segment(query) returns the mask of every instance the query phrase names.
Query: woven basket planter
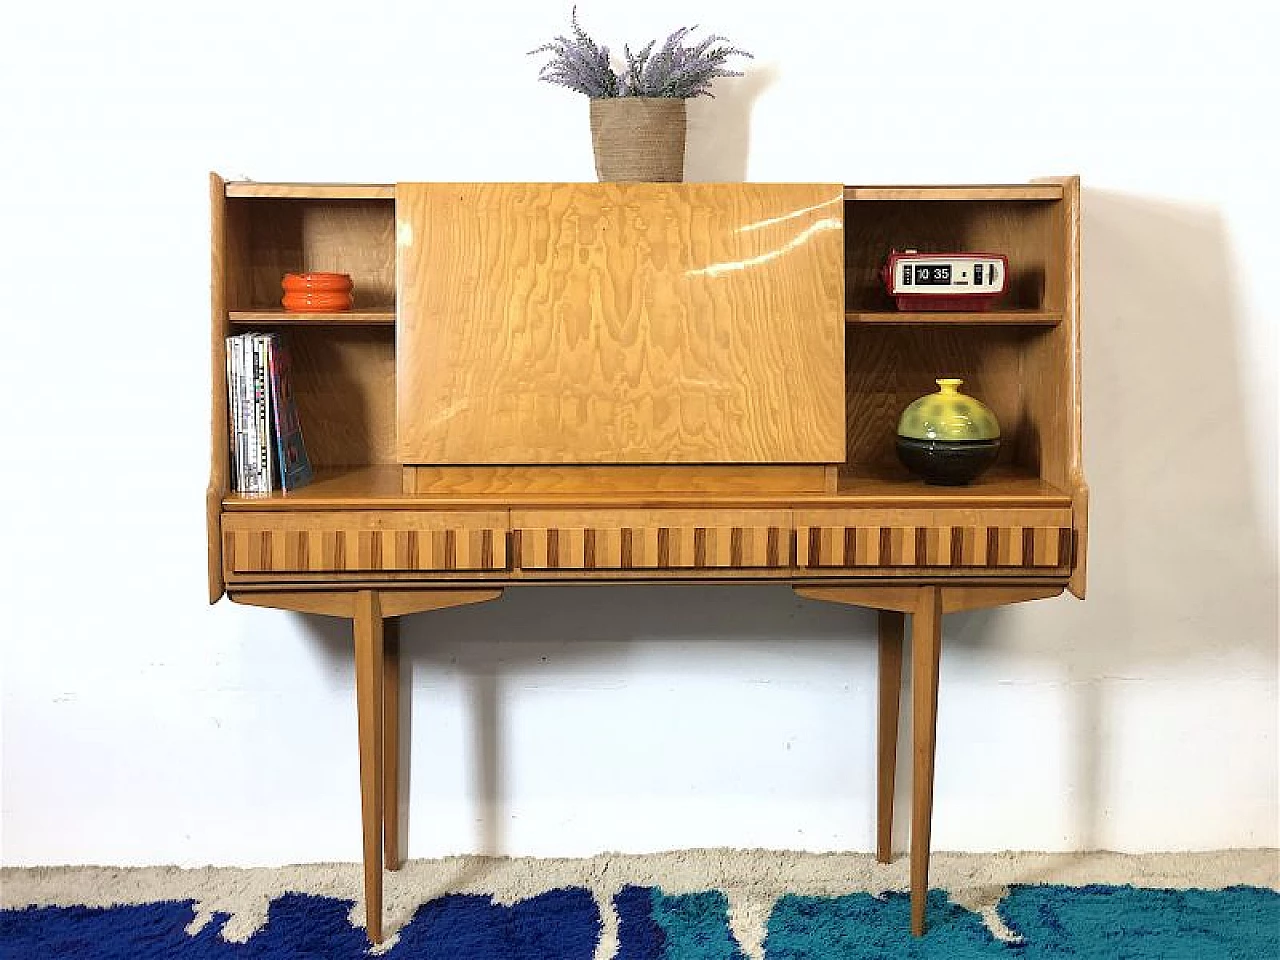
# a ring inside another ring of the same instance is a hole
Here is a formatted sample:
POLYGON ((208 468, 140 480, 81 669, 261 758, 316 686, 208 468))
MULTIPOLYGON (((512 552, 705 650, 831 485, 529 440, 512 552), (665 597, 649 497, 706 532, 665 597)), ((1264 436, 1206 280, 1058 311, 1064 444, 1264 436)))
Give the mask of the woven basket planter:
POLYGON ((681 182, 683 178, 686 120, 686 101, 678 98, 615 97, 590 99, 590 122, 597 175, 600 181, 640 181, 681 182))

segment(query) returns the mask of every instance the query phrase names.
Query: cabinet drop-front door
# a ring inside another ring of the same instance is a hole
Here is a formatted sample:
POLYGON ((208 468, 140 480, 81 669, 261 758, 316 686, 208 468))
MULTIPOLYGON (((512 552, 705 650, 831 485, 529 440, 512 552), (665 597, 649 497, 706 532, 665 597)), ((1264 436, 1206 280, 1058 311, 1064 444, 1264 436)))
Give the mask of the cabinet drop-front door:
POLYGON ((396 187, 398 279, 397 379, 399 456, 405 464, 833 463, 845 460, 843 187, 829 184, 537 184, 405 183, 396 187))

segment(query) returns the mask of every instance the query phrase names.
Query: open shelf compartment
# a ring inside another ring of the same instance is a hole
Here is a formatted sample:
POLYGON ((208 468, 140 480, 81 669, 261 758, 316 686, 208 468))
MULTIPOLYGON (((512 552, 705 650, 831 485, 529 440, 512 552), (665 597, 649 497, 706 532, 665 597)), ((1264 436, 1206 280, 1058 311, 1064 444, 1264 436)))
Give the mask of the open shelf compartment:
POLYGON ((869 489, 868 480, 881 487, 913 483, 925 487, 905 472, 897 462, 895 444, 897 423, 902 411, 916 398, 937 390, 936 377, 958 377, 965 380, 961 390, 989 406, 1001 424, 1001 444, 998 462, 990 477, 1044 484, 1045 491, 1065 491, 1071 452, 1070 430, 1059 398, 1070 395, 1071 366, 1066 355, 1071 346, 1065 327, 1003 326, 975 327, 866 325, 850 324, 846 336, 846 393, 847 461, 841 469, 841 490, 869 489))
POLYGON ((845 199, 845 231, 846 310, 851 320, 890 323, 934 322, 993 323, 1050 323, 1059 321, 1066 307, 1067 275, 1064 253, 1066 205, 1062 199, 1007 200, 936 199, 871 200, 845 199), (990 253, 1008 256, 1009 274, 1006 289, 989 313, 938 313, 934 321, 919 313, 899 313, 882 280, 882 270, 891 252, 911 249, 926 253, 990 253))
POLYGON ((350 274, 353 282, 353 310, 357 314, 395 315, 395 285, 394 200, 390 198, 353 199, 322 197, 229 196, 226 202, 226 305, 234 321, 242 313, 274 315, 281 311, 281 279, 287 272, 324 271, 350 274))

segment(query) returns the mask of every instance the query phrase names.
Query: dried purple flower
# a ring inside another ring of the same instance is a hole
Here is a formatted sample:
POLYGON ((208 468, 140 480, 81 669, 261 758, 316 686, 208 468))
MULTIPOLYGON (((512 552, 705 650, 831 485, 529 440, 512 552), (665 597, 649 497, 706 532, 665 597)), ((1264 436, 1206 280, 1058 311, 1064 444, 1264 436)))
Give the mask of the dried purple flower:
POLYGON ((564 86, 593 98, 618 96, 616 76, 611 66, 608 48, 599 46, 583 31, 578 23, 575 5, 571 18, 573 40, 559 35, 551 42, 530 51, 530 55, 546 52, 553 53, 552 59, 543 66, 538 76, 541 80, 564 86))
POLYGON ((726 38, 713 34, 695 45, 686 45, 685 40, 697 27, 684 27, 672 32, 655 52, 656 41, 651 41, 635 54, 624 44, 625 69, 616 74, 610 63, 608 47, 598 45, 579 26, 575 5, 571 14, 572 39, 561 36, 529 53, 550 52, 553 56, 541 69, 539 78, 593 97, 653 97, 688 98, 713 95, 710 91, 711 82, 718 77, 742 76, 742 72, 725 69, 730 56, 753 57, 748 52, 729 46, 726 38))

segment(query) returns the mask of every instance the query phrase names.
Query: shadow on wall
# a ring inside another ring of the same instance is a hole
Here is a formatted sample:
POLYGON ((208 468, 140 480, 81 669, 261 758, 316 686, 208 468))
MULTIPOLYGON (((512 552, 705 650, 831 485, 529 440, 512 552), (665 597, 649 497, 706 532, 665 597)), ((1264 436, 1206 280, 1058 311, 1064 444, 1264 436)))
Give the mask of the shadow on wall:
POLYGON ((745 180, 749 150, 751 113, 757 98, 777 80, 777 68, 770 64, 746 70, 742 78, 723 78, 714 85, 715 96, 693 98, 687 102, 687 132, 685 158, 685 181, 690 182, 735 182, 745 180))
POLYGON ((1144 668, 1163 664, 1220 661, 1228 672, 1246 661, 1272 677, 1277 668, 1277 561, 1269 516, 1256 480, 1262 473, 1240 412, 1248 405, 1238 371, 1241 321, 1225 224, 1216 210, 1085 188, 1082 196, 1084 460, 1091 495, 1088 600, 957 615, 946 625, 953 652, 1001 647, 1061 663, 1072 692, 1074 724, 1066 739, 1076 751, 1075 832, 1083 850, 1102 845, 1104 758, 1114 706, 1107 702, 1109 681, 1144 676, 1144 668))
POLYGON ((1274 660, 1277 557, 1257 479, 1261 474, 1242 413, 1253 401, 1244 395, 1237 362, 1241 348, 1239 307, 1224 222, 1216 211, 1100 191, 1085 191, 1083 202, 1086 468, 1094 498, 1091 597, 1113 622, 1124 626, 1106 652, 1113 662, 1191 656, 1212 647, 1249 648, 1274 660))
MULTIPOLYGON (((1103 834, 1105 752, 1108 748, 1108 683, 1158 664, 1207 662, 1234 653, 1274 676, 1276 665, 1276 560, 1241 408, 1245 402, 1237 371, 1239 317, 1223 221, 1215 211, 1086 189, 1083 202, 1085 468, 1091 491, 1089 601, 1060 600, 946 618, 943 671, 967 659, 990 671, 993 661, 1046 659, 1059 667, 1072 698, 1073 725, 1060 738, 1074 747, 1074 845, 1096 849, 1103 834)), ((576 663, 624 679, 633 643, 677 642, 683 645, 672 669, 713 672, 714 659, 769 647, 782 667, 798 658, 815 658, 865 687, 874 689, 875 623, 872 613, 797 599, 783 586, 602 586, 513 589, 501 601, 407 618, 402 625, 404 681, 448 668, 470 677, 475 791, 483 826, 480 852, 503 854, 506 793, 501 779, 504 684, 551 661, 557 670, 576 663), (692 640, 716 644, 704 658, 683 646, 692 640)), ((337 673, 350 663, 350 628, 341 621, 307 618, 337 673)), ((900 729, 896 849, 903 849, 909 815, 909 708, 900 729)), ((987 717, 946 718, 945 677, 942 723, 982 725, 987 717)), ((867 728, 857 735, 874 738, 874 704, 867 702, 867 728)), ((411 698, 402 696, 404 724, 411 698)))
MULTIPOLYGON (((786 586, 590 585, 510 588, 498 602, 439 611, 407 622, 402 629, 404 672, 421 676, 447 669, 468 677, 472 751, 478 765, 471 774, 481 828, 477 853, 508 854, 504 829, 509 809, 501 771, 506 767, 501 731, 508 727, 502 712, 508 684, 532 684, 541 670, 556 678, 581 669, 586 684, 623 685, 638 645, 671 644, 671 666, 689 676, 723 676, 727 664, 770 656, 773 647, 789 664, 808 658, 847 678, 852 687, 861 679, 870 687, 874 660, 874 619, 871 613, 799 600, 786 586)), ((865 736, 873 736, 873 706, 868 700, 865 736)), ((590 715, 565 719, 575 725, 593 723, 590 715)), ((583 755, 577 760, 589 770, 597 760, 583 755)), ((700 749, 695 741, 687 749, 700 749)))

